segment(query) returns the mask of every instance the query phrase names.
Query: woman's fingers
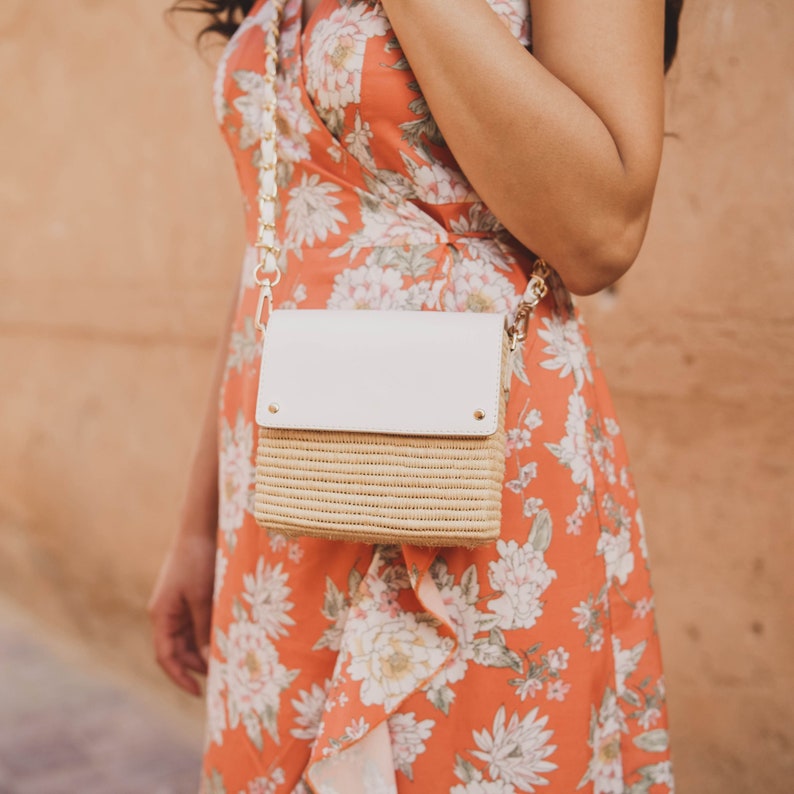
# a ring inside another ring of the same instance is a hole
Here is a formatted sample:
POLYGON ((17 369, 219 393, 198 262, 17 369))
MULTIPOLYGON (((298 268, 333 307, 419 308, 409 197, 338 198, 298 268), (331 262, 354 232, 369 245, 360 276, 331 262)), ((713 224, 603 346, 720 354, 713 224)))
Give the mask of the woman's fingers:
POLYGON ((182 599, 177 611, 165 610, 154 604, 150 610, 153 629, 153 641, 156 661, 170 679, 178 686, 190 694, 199 696, 202 688, 188 670, 203 673, 205 669, 196 669, 200 658, 194 649, 192 638, 193 629, 187 604, 182 599))
POLYGON ((196 598, 189 603, 190 608, 195 646, 203 666, 198 672, 206 673, 206 664, 208 660, 211 637, 212 596, 196 598))
POLYGON ((152 626, 155 657, 159 665, 175 684, 191 694, 201 695, 201 687, 193 674, 206 675, 208 651, 211 629, 212 597, 216 548, 214 541, 203 537, 186 536, 176 544, 163 565, 148 606, 152 626))

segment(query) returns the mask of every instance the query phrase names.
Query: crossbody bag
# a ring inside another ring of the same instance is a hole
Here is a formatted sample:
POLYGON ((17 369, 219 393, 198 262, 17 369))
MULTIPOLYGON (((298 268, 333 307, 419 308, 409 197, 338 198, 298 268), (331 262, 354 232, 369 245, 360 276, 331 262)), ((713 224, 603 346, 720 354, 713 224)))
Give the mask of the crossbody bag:
POLYGON ((355 542, 472 547, 492 542, 499 537, 505 457, 505 415, 511 368, 509 359, 525 338, 530 317, 547 290, 548 266, 538 258, 515 315, 467 312, 424 311, 272 309, 273 288, 282 278, 276 234, 277 162, 276 81, 283 0, 276 0, 273 18, 265 35, 265 87, 260 143, 258 254, 254 277, 259 289, 255 325, 264 335, 256 408, 257 435, 255 517, 262 527, 291 536, 305 536, 355 542))

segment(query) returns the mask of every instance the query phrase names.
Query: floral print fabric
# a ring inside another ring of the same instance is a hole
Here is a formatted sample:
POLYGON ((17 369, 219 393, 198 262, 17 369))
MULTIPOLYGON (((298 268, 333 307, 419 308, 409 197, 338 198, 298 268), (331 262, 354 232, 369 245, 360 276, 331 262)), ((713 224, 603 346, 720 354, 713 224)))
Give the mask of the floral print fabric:
MULTIPOLYGON (((378 546, 292 539, 261 529, 253 519, 256 390, 260 344, 254 330, 253 246, 248 248, 220 403, 220 512, 203 786, 204 794, 439 792, 474 794, 556 793, 659 794, 673 790, 667 743, 665 704, 643 528, 619 428, 584 326, 559 279, 536 313, 513 375, 507 418, 508 445, 501 540, 479 550, 378 546)), ((323 0, 304 31, 299 0, 288 0, 282 28, 278 93, 278 229, 284 274, 274 299, 279 308, 426 310, 512 312, 524 290, 533 256, 513 240, 482 203, 447 150, 380 5, 356 0, 323 0)), ((215 94, 217 114, 234 156, 243 191, 249 242, 254 242, 264 34, 273 10, 267 1, 258 3, 231 40, 219 65, 215 94)), ((490 0, 494 10, 522 43, 528 44, 527 0, 490 0)))

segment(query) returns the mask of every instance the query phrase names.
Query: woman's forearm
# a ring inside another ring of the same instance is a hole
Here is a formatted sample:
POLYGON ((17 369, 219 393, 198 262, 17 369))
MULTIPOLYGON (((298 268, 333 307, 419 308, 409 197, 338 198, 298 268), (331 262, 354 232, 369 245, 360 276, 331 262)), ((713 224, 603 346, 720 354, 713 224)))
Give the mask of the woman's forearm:
MULTIPOLYGON (((383 0, 383 5, 443 135, 468 179, 500 221, 523 243, 553 264, 573 292, 594 292, 618 278, 633 261, 644 236, 659 162, 662 131, 662 94, 654 84, 646 101, 629 93, 622 108, 615 87, 604 89, 603 108, 597 108, 600 86, 594 88, 595 101, 588 101, 541 63, 545 42, 535 39, 536 58, 524 49, 484 0, 383 0), (637 129, 641 123, 652 130, 637 129)), ((558 12, 533 1, 533 27, 538 34, 554 25, 543 17, 558 12)), ((610 67, 594 63, 593 79, 604 81, 610 67)), ((638 42, 623 56, 628 65, 644 55, 630 50, 644 43, 638 42)), ((545 48, 552 63, 557 55, 553 45, 545 48)), ((587 4, 579 3, 575 12, 581 17, 587 4)), ((658 53, 661 83, 661 38, 658 53)), ((642 19, 632 23, 642 32, 642 19)), ((565 62, 559 59, 559 71, 564 72, 565 62)))
POLYGON ((218 482, 218 398, 223 381, 240 286, 239 276, 230 298, 226 319, 217 344, 214 362, 214 367, 202 422, 190 466, 181 513, 180 535, 216 535, 219 501, 218 482))

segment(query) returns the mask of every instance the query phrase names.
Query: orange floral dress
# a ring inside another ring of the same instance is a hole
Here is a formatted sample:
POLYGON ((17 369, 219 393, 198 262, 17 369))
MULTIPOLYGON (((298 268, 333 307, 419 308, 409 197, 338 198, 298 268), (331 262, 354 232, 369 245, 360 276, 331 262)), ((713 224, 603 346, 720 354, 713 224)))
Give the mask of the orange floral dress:
MULTIPOLYGON (((475 550, 288 539, 260 528, 253 518, 256 395, 260 345, 252 323, 257 297, 252 279, 254 248, 248 248, 220 403, 220 511, 203 785, 204 794, 443 792, 454 794, 512 794, 516 792, 654 794, 673 791, 666 727, 665 701, 643 527, 618 423, 585 329, 560 279, 536 312, 514 374, 507 415, 508 445, 501 540, 475 550)), ((285 274, 274 296, 277 308, 426 310, 511 312, 516 307, 534 257, 509 235, 478 197, 448 151, 380 4, 358 0, 323 0, 304 31, 299 0, 288 0, 282 27, 278 90, 279 236, 285 274)), ((229 43, 219 66, 215 94, 218 117, 235 159, 244 197, 249 244, 255 240, 264 31, 272 15, 271 3, 259 1, 229 43)), ((527 0, 489 0, 495 12, 526 46, 529 42, 527 0)))

